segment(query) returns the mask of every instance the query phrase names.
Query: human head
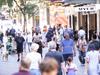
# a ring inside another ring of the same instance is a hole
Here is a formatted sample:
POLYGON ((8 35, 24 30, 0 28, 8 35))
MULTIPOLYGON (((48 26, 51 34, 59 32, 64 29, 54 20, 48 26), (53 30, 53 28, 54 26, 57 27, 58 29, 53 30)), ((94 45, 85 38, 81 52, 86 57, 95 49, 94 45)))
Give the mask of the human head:
POLYGON ((31 48, 32 51, 36 51, 36 53, 39 48, 39 45, 35 43, 32 43, 31 48))
POLYGON ((21 70, 29 71, 29 69, 31 64, 31 60, 28 58, 24 57, 21 61, 19 70, 20 69, 21 70))
POLYGON ((50 41, 48 44, 48 46, 50 50, 55 49, 56 49, 56 43, 54 41, 50 41))
POLYGON ((68 25, 64 25, 64 28, 68 28, 68 25))
POLYGON ((73 58, 72 57, 68 57, 67 62, 69 65, 73 60, 73 58))
POLYGON ((92 37, 93 39, 97 39, 97 35, 95 33, 92 37))
POLYGON ((59 27, 61 27, 61 24, 58 24, 59 27))
POLYGON ((45 59, 41 62, 39 66, 41 73, 41 75, 57 75, 58 71, 58 64, 56 60, 52 58, 47 58, 45 59))
POLYGON ((69 33, 64 33, 64 37, 65 39, 69 39, 70 38, 69 33))
POLYGON ((92 51, 96 49, 95 45, 94 44, 90 44, 88 48, 88 51, 92 51))

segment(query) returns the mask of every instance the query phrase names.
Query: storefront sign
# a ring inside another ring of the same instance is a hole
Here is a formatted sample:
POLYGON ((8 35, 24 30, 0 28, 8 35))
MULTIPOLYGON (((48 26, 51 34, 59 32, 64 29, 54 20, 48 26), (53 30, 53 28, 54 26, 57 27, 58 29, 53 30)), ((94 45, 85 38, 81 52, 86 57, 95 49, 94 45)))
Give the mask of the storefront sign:
POLYGON ((81 7, 76 7, 75 10, 77 12, 92 12, 96 11, 96 6, 83 6, 81 7))

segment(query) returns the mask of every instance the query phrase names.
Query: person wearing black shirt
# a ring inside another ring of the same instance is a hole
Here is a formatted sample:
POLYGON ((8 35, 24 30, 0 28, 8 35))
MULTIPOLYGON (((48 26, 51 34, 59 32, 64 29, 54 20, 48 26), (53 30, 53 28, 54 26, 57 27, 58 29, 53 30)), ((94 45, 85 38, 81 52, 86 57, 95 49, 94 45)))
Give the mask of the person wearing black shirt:
POLYGON ((20 59, 20 53, 22 57, 23 49, 23 44, 25 40, 21 35, 22 34, 18 33, 18 37, 17 35, 15 39, 17 45, 17 49, 18 59, 17 61, 21 60, 20 59))

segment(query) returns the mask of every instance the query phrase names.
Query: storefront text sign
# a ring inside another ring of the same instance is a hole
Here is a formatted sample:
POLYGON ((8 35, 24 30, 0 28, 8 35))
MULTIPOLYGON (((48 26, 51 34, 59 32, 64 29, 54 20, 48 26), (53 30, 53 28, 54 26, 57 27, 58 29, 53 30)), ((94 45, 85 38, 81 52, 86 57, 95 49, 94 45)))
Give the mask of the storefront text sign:
POLYGON ((82 7, 76 7, 75 10, 77 12, 92 12, 96 11, 96 6, 84 6, 82 7))

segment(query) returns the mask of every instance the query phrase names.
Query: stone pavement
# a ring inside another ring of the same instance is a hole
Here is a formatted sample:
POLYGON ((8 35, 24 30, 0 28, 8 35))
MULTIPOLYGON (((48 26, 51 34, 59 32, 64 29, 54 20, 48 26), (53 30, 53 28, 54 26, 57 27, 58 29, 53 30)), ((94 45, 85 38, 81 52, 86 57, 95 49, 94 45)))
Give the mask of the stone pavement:
MULTIPOLYGON (((19 63, 17 61, 17 55, 12 55, 8 57, 10 58, 9 59, 8 62, 2 62, 4 61, 0 60, 0 75, 11 75, 16 72, 18 71, 19 63)), ((83 65, 82 67, 78 59, 78 53, 77 51, 77 55, 74 59, 75 64, 78 66, 78 74, 76 75, 84 75, 83 72, 84 74, 84 69, 83 71, 84 67, 83 65)), ((0 56, 0 58, 1 58, 1 57, 0 56)))
POLYGON ((9 58, 8 62, 3 62, 1 58, 0 61, 0 75, 11 75, 16 72, 18 71, 18 67, 19 63, 17 61, 17 56, 15 55, 11 55, 13 56, 9 56, 9 58))

